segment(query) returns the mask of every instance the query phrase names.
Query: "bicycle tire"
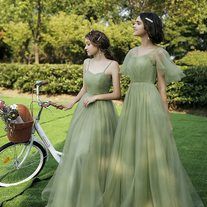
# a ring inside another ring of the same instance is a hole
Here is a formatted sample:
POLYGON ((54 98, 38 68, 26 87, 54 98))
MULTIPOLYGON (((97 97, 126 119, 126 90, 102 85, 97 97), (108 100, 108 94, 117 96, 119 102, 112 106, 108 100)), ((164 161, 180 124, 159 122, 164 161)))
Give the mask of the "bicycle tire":
POLYGON ((4 187, 15 186, 26 182, 38 175, 44 166, 46 161, 47 153, 45 149, 42 145, 35 141, 33 141, 32 147, 30 144, 30 140, 29 142, 23 143, 13 143, 11 142, 7 143, 1 147, 0 148, 0 187, 4 187), (25 153, 29 153, 27 157, 25 153), (31 149, 27 148, 31 146, 31 149))

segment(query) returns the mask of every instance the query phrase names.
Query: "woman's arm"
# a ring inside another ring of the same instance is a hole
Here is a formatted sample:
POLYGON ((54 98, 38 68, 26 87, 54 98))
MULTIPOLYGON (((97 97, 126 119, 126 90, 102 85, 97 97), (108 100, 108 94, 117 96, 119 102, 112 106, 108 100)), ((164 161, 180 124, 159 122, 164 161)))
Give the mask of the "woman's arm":
POLYGON ((120 82, 119 67, 118 63, 115 61, 114 60, 109 69, 107 71, 109 75, 110 73, 112 77, 113 91, 112 93, 102 94, 95 95, 87 98, 84 101, 84 105, 87 106, 89 104, 98 100, 114 100, 119 99, 121 94, 120 89, 120 82))
POLYGON ((72 108, 75 103, 77 103, 86 92, 86 87, 87 86, 83 85, 80 91, 77 95, 77 96, 74 97, 74 98, 64 107, 68 109, 72 108))
POLYGON ((159 92, 165 108, 168 113, 168 105, 166 92, 166 88, 165 77, 161 72, 162 71, 157 70, 157 87, 159 92))

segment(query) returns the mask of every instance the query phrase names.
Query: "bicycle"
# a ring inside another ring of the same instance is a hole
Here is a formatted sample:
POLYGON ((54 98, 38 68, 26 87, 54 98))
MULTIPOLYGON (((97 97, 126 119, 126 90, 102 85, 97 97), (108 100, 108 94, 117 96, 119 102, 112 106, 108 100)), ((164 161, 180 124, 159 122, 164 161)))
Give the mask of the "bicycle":
MULTIPOLYGON (((11 141, 7 143, 0 147, 0 187, 6 187, 18 185, 28 181, 35 177, 40 173, 44 166, 49 154, 50 153, 59 164, 62 154, 62 152, 57 151, 52 144, 43 129, 39 123, 43 109, 52 106, 57 108, 61 106, 49 101, 41 101, 39 95, 40 87, 47 83, 43 81, 36 81, 35 88, 36 86, 36 96, 39 109, 38 113, 36 118, 32 118, 32 124, 31 131, 29 135, 29 139, 25 141, 17 142, 11 141), (35 131, 38 135, 39 139, 36 137, 35 131)), ((12 124, 13 120, 17 119, 19 115, 18 110, 13 106, 7 106, 1 101, 0 111, 0 115, 3 119, 6 124, 8 133, 8 125, 12 124)), ((22 133, 23 129, 19 132, 22 133)), ((32 103, 34 102, 32 99, 32 103)))

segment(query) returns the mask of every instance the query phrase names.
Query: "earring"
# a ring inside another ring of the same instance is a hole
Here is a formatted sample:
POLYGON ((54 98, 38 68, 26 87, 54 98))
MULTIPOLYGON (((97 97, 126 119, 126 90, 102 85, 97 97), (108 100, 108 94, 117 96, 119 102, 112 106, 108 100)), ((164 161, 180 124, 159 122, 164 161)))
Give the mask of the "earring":
POLYGON ((102 52, 100 50, 98 54, 100 57, 102 54, 102 52))

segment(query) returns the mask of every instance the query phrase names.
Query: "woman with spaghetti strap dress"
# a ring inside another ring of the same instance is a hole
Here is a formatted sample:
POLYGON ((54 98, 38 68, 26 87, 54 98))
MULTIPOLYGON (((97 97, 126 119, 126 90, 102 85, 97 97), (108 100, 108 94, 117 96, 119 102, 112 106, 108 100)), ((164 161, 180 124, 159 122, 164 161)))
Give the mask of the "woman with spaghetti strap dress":
POLYGON ((111 99, 119 99, 120 95, 119 76, 119 67, 117 62, 112 59, 107 49, 110 45, 109 40, 104 33, 96 30, 93 30, 86 35, 85 43, 86 43, 85 49, 89 55, 94 57, 93 58, 84 60, 83 87, 77 96, 66 106, 61 106, 58 108, 63 108, 70 109, 75 103, 79 101, 78 105, 73 116, 63 151, 63 157, 54 175, 42 193, 42 199, 48 199, 47 207, 89 207, 94 206, 98 199, 103 193, 105 189, 106 175, 108 167, 114 135, 117 123, 117 116, 111 99), (110 86, 113 86, 113 92, 109 93, 110 86))
POLYGON ((169 118, 166 94, 165 89, 167 83, 174 81, 179 81, 184 75, 182 71, 172 62, 167 51, 156 44, 161 42, 163 38, 162 23, 159 17, 153 13, 141 13, 134 23, 134 35, 141 37, 141 45, 130 50, 125 59, 121 69, 121 73, 128 76, 131 80, 130 86, 126 95, 115 135, 110 164, 107 176, 107 180, 106 189, 104 195, 97 206, 103 207, 205 207, 195 190, 180 160, 176 147, 169 118))

